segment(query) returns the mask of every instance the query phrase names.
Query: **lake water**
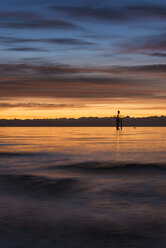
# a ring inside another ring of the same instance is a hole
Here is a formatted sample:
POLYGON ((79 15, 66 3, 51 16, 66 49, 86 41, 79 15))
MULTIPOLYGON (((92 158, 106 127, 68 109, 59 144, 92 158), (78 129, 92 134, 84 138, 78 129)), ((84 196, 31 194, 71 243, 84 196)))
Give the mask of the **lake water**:
POLYGON ((9 127, 1 127, 0 132, 0 248, 23 247, 41 248, 64 247, 78 248, 87 247, 147 247, 166 248, 166 243, 166 156, 166 127, 140 127, 136 128, 128 127, 118 131, 112 127, 9 127))

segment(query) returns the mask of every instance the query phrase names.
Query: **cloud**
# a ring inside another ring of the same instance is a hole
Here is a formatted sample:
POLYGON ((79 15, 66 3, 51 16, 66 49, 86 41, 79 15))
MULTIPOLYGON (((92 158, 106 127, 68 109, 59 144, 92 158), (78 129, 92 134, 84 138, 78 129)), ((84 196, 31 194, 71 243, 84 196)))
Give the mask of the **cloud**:
POLYGON ((19 47, 15 48, 11 48, 5 49, 9 51, 20 52, 44 52, 48 51, 48 50, 36 48, 34 47, 19 47))
POLYGON ((43 15, 37 14, 39 13, 32 12, 16 11, 18 12, 13 11, 9 12, 1 11, 0 16, 1 24, 0 22, 0 27, 10 28, 21 29, 73 29, 78 29, 82 28, 80 27, 76 24, 71 23, 70 21, 66 21, 61 19, 49 18, 47 18, 43 15))
POLYGON ((47 75, 47 78, 50 74, 52 78, 53 75, 63 75, 63 77, 67 74, 76 74, 85 73, 83 74, 102 72, 106 72, 110 73, 111 72, 111 68, 107 68, 89 67, 70 66, 69 64, 60 64, 42 63, 35 63, 33 64, 31 60, 30 62, 32 63, 8 63, 0 64, 0 69, 1 75, 4 74, 8 73, 9 71, 17 75, 28 75, 28 74, 30 71, 32 75, 47 75))
POLYGON ((79 7, 81 6, 57 6, 53 5, 55 6, 51 6, 51 9, 55 11, 61 11, 73 17, 83 18, 85 21, 88 17, 88 19, 92 19, 110 21, 123 21, 126 19, 128 19, 128 17, 125 12, 124 13, 121 9, 117 9, 110 7, 103 7, 105 8, 100 7, 96 7, 86 6, 88 7, 83 6, 79 7))
POLYGON ((89 45, 89 48, 94 48, 95 45, 96 47, 96 43, 83 40, 84 39, 70 38, 43 38, 37 39, 39 38, 34 39, 30 38, 23 38, 8 36, 1 36, 0 39, 0 43, 7 47, 6 50, 11 51, 32 52, 48 52, 49 50, 44 48, 32 47, 14 47, 15 43, 18 46, 22 45, 31 44, 35 44, 39 45, 43 47, 48 47, 48 43, 50 46, 50 44, 64 47, 66 49, 70 49, 69 48, 70 45, 73 49, 80 48, 85 48, 87 49, 89 45), (13 46, 11 47, 9 49, 9 46, 13 46))
MULTIPOLYGON (((16 73, 17 75, 21 73, 25 74, 30 72, 31 70, 32 75, 45 74, 58 74, 74 73, 79 71, 80 73, 81 69, 79 67, 79 69, 76 67, 72 67, 68 65, 58 64, 34 64, 24 63, 12 64, 8 63, 10 64, 0 64, 0 69, 1 73, 5 73, 9 71, 13 72, 11 73, 16 73)), ((82 69, 85 71, 86 71, 86 69, 82 69)))
POLYGON ((42 39, 41 41, 55 44, 64 45, 93 45, 96 43, 85 41, 80 39, 70 38, 52 38, 48 39, 42 39))
POLYGON ((161 51, 166 51, 166 33, 162 33, 160 34, 143 37, 137 37, 137 39, 134 39, 129 42, 124 43, 120 44, 120 48, 121 48, 119 52, 122 53, 143 53, 145 54, 150 51, 158 51, 163 52, 161 51))
MULTIPOLYGON (((72 83, 70 82, 62 83, 62 84, 57 81, 51 82, 44 81, 42 82, 37 82, 34 80, 21 80, 20 82, 12 80, 14 81, 2 82, 0 85, 0 97, 24 97, 29 98, 27 97, 44 98, 63 98, 88 99, 118 98, 121 103, 121 99, 132 98, 130 99, 147 98, 151 99, 159 96, 155 95, 159 92, 154 89, 148 89, 148 90, 136 87, 134 83, 133 87, 126 87, 122 86, 122 87, 114 85, 102 85, 94 86, 94 84, 89 84, 77 82, 72 83)), ((158 97, 161 98, 163 97, 158 97)))
POLYGON ((165 78, 160 77, 166 70, 166 64, 134 66, 128 67, 93 68, 85 67, 72 67, 68 65, 64 65, 58 64, 54 65, 46 64, 31 64, 22 63, 18 64, 0 64, 0 71, 1 76, 0 83, 0 97, 19 97, 66 98, 87 98, 91 99, 104 98, 116 98, 123 99, 127 98, 136 99, 141 98, 162 99, 166 96, 165 78), (155 72, 159 73, 158 77, 153 79, 151 75, 155 72), (143 72, 147 73, 145 79, 143 72), (157 86, 160 81, 160 87, 157 86), (129 75, 134 72, 134 75, 129 75))
POLYGON ((65 98, 86 101, 86 99, 96 99, 96 103, 100 99, 117 99, 121 103, 127 99, 132 99, 130 102, 142 99, 164 99, 166 92, 165 80, 166 76, 166 64, 156 64, 151 61, 158 61, 166 56, 166 33, 158 34, 164 24, 166 7, 159 3, 155 6, 150 3, 145 5, 142 1, 108 1, 102 2, 99 0, 97 2, 85 0, 66 1, 51 1, 60 5, 49 7, 51 4, 44 0, 45 4, 41 6, 33 6, 31 5, 26 9, 22 3, 12 8, 18 11, 0 11, 0 27, 3 27, 0 39, 2 55, 0 66, 0 97, 15 98, 29 98, 34 99, 41 98, 45 98, 46 105, 37 105, 34 103, 28 103, 25 105, 11 104, 5 107, 17 108, 23 106, 29 108, 58 108, 68 107, 65 105, 51 105, 47 104, 47 98, 65 98), (152 28, 147 34, 153 34, 153 27, 158 28, 155 35, 147 35, 145 28, 146 25, 152 28), (18 52, 18 56, 11 52, 5 53, 4 50, 18 52), (130 54, 142 54, 146 56, 137 57, 130 54), (122 55, 116 54, 116 45, 122 55), (141 26, 137 33, 136 24, 141 26), (117 66, 103 66, 110 63, 117 66), (48 61, 61 61, 58 63, 52 63, 48 61), (12 63, 2 61, 15 61, 12 63), (161 20, 156 25, 156 20, 161 20), (8 30, 8 28, 13 28, 13 30, 8 30), (36 52, 46 52, 45 54, 36 52), (142 66, 137 64, 142 62, 142 66), (125 66, 119 66, 124 64, 125 59, 125 66), (67 64, 59 63, 62 61, 67 64), (28 52, 21 54, 19 52, 28 52), (102 54, 106 56, 101 58, 102 54), (126 44, 123 40, 127 40, 126 44), (112 55, 110 58, 106 57, 112 55), (25 58, 23 62, 23 55, 25 58))
MULTIPOLYGON (((131 110, 166 110, 166 107, 160 106, 156 106, 158 107, 154 106, 149 107, 147 106, 143 107, 139 106, 137 107, 129 107, 126 109, 131 110)), ((121 107, 121 109, 125 109, 125 107, 121 107)))
POLYGON ((61 64, 39 63, 34 63, 30 61, 32 63, 8 63, 0 64, 0 70, 1 76, 8 75, 9 70, 14 75, 20 76, 26 75, 28 76, 30 71, 32 76, 43 76, 45 75, 48 79, 50 75, 54 81, 54 75, 60 81, 70 81, 70 77, 72 76, 71 80, 83 81, 86 80, 93 84, 93 81, 96 85, 99 82, 107 84, 113 80, 117 85, 119 81, 122 82, 122 78, 119 79, 118 76, 121 73, 127 72, 128 73, 139 72, 162 73, 166 72, 166 64, 153 64, 145 65, 123 66, 114 66, 92 67, 88 66, 88 67, 71 66, 68 64, 61 64))
POLYGON ((155 18, 166 19, 166 6, 164 5, 156 5, 158 4, 153 5, 151 2, 149 5, 134 5, 127 8, 129 12, 130 11, 134 13, 133 14, 136 16, 147 18, 155 18))
POLYGON ((115 71, 123 73, 124 72, 132 73, 133 72, 140 72, 144 73, 143 72, 151 73, 155 74, 153 73, 159 73, 163 74, 164 72, 166 75, 166 64, 151 64, 149 65, 127 66, 120 67, 120 66, 115 67, 115 71))
POLYGON ((40 103, 33 102, 29 102, 27 103, 12 103, 14 104, 8 103, 0 103, 0 108, 5 109, 16 108, 20 108, 37 109, 55 109, 72 108, 82 108, 87 107, 86 105, 72 104, 56 104, 40 103))
POLYGON ((157 52, 149 54, 148 55, 156 57, 166 57, 166 52, 164 53, 160 52, 157 52))
POLYGON ((94 5, 95 4, 88 5, 86 4, 82 5, 78 3, 77 5, 61 5, 53 5, 49 7, 49 13, 46 4, 44 11, 29 11, 22 10, 18 11, 2 11, 1 9, 0 16, 1 22, 0 26, 2 27, 20 29, 83 29, 77 24, 73 23, 68 19, 73 20, 76 18, 87 22, 92 20, 97 21, 104 22, 108 21, 122 23, 132 23, 141 19, 147 19, 151 20, 153 18, 166 19, 166 5, 154 5, 150 3, 148 5, 140 4, 141 5, 128 4, 126 1, 125 4, 121 4, 115 5, 106 4, 94 5), (61 16, 61 19, 52 18, 56 15, 50 14, 50 9, 58 15, 55 16, 61 16))
POLYGON ((51 19, 53 20, 46 19, 48 20, 39 20, 27 22, 9 22, 5 24, 2 23, 1 26, 4 27, 8 28, 23 29, 79 29, 77 28, 81 29, 78 26, 69 22, 59 20, 51 19))
POLYGON ((41 18, 41 15, 37 13, 30 11, 0 11, 0 19, 6 19, 10 20, 8 19, 17 20, 15 19, 19 20, 23 19, 28 20, 36 19, 37 18, 41 18))
POLYGON ((128 21, 132 21, 144 18, 145 19, 150 19, 155 18, 162 19, 166 19, 166 6, 164 5, 154 5, 151 3, 148 5, 141 4, 139 5, 130 4, 130 5, 126 2, 124 5, 122 4, 111 6, 107 4, 102 7, 101 4, 99 6, 95 5, 90 5, 85 6, 76 5, 78 6, 64 5, 61 6, 57 5, 53 5, 49 8, 57 12, 59 11, 63 12, 68 15, 74 17, 84 20, 91 19, 102 21, 121 22, 128 21))
POLYGON ((24 43, 39 42, 40 42, 40 39, 36 39, 22 38, 7 36, 0 36, 0 42, 4 44, 13 44, 24 43))

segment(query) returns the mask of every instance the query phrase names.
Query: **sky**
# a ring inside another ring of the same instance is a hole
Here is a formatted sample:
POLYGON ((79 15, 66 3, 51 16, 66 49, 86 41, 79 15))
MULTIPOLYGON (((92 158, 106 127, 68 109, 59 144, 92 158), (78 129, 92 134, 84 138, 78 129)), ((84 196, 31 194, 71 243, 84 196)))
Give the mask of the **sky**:
POLYGON ((166 115, 166 0, 160 0, 76 0, 0 0, 0 119, 4 118, 8 119, 15 118, 25 119, 30 118, 53 118, 72 117, 77 118, 83 116, 114 116, 119 108, 123 116, 141 116, 166 115))

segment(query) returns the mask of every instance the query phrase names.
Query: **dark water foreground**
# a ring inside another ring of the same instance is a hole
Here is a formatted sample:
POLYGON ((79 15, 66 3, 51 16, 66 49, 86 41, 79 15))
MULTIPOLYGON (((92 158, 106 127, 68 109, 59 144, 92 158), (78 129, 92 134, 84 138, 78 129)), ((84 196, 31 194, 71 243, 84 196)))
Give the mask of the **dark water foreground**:
POLYGON ((123 164, 115 165, 104 162, 88 162, 56 166, 50 166, 44 171, 30 173, 9 173, 3 172, 0 176, 0 247, 5 248, 37 248, 41 248, 58 247, 56 248, 109 247, 126 247, 166 248, 166 168, 164 165, 144 164, 123 164))
POLYGON ((55 128, 9 128, 0 128, 0 248, 106 248, 166 248, 166 242, 166 154, 165 150, 166 144, 166 128, 125 128, 117 132, 115 128, 93 128, 81 128, 77 127, 55 128))

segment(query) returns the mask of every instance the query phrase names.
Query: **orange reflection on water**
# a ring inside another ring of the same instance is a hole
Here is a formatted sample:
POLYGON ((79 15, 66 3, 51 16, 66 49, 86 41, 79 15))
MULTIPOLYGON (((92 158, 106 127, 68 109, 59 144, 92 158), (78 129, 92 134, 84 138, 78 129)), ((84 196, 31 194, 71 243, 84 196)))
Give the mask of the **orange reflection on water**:
POLYGON ((114 127, 9 127, 2 128, 0 130, 0 152, 8 152, 13 153, 20 152, 24 153, 31 152, 42 152, 54 155, 55 152, 58 157, 58 153, 63 155, 72 156, 74 158, 85 160, 119 161, 124 162, 165 162, 166 160, 165 150, 166 144, 166 127, 140 127, 136 129, 132 127, 125 127, 121 130, 117 131, 114 127))

